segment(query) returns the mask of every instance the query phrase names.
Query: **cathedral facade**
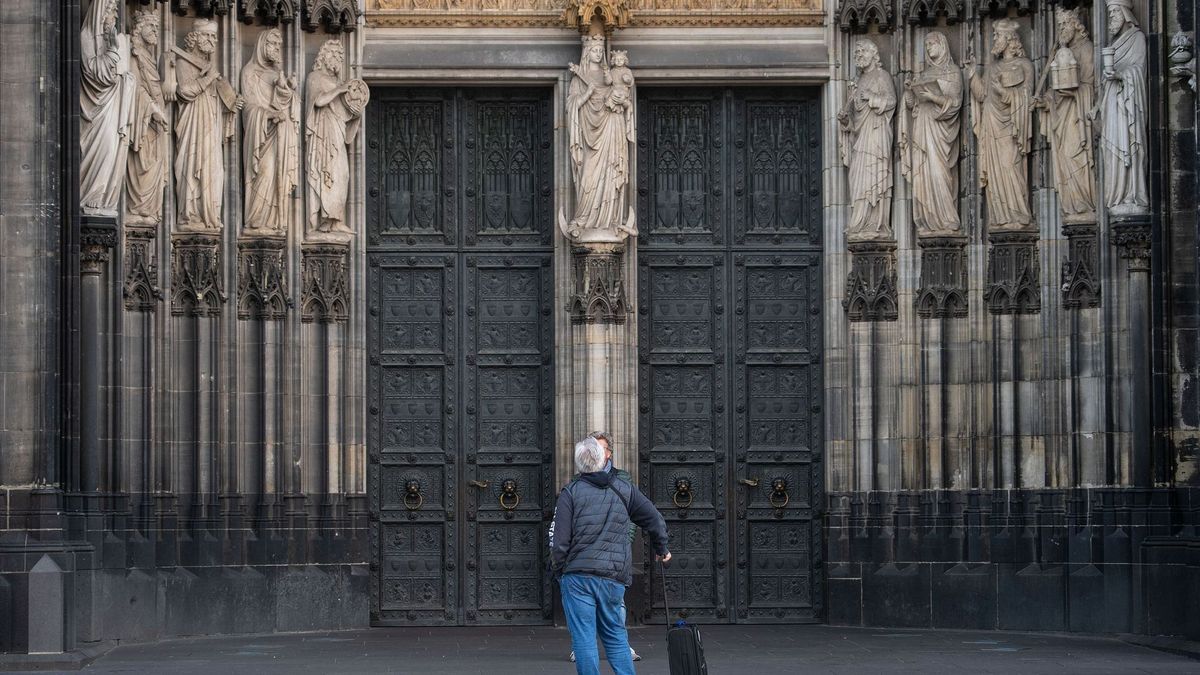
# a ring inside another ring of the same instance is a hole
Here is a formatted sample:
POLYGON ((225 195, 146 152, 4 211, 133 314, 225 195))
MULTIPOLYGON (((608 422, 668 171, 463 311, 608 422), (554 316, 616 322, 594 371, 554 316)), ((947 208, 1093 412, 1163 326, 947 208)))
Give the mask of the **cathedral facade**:
MULTIPOLYGON (((1194 0, 7 0, 0 19, 0 505, 0 653, 59 653, 117 640, 378 626, 552 625, 557 595, 546 573, 546 534, 556 493, 572 477, 572 441, 598 429, 611 435, 616 462, 663 511, 671 534, 671 613, 699 623, 775 623, 1200 635, 1187 590, 1200 588, 1200 247, 1194 0)), ((639 543, 630 614, 643 623, 667 619, 639 543)))

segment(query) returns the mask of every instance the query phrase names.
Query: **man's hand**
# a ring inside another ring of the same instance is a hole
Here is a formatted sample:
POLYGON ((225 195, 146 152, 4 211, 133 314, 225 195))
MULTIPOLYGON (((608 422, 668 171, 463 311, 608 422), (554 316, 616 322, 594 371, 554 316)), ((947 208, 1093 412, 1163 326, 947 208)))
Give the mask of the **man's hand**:
POLYGON ((672 559, 672 555, 669 551, 664 555, 655 555, 656 559, 664 563, 668 562, 672 559))

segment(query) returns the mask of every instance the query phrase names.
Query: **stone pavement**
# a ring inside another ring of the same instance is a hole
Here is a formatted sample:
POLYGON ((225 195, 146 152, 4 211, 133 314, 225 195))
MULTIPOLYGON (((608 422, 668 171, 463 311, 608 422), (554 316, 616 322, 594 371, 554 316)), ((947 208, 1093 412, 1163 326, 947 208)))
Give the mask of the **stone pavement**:
MULTIPOLYGON (((1158 651, 1109 638, 1040 634, 845 628, 821 626, 715 626, 702 629, 711 674, 780 675, 790 673, 1055 673, 1200 673, 1200 661, 1158 651)), ((118 647, 85 668, 90 673, 206 673, 232 674, 377 673, 523 675, 570 675, 575 669, 567 660, 569 637, 564 628, 428 628, 376 629, 344 632, 187 639, 118 647)), ((643 675, 667 674, 662 626, 632 628, 630 641, 645 658, 637 666, 643 675)))

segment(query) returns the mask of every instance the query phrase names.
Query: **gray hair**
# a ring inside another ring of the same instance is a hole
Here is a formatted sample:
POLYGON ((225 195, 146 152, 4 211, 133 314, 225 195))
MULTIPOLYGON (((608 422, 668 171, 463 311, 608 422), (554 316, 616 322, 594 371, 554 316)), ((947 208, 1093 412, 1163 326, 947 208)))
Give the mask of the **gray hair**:
POLYGON ((589 436, 576 443, 574 449, 575 466, 579 473, 590 473, 598 471, 603 467, 605 461, 603 449, 595 438, 589 436))

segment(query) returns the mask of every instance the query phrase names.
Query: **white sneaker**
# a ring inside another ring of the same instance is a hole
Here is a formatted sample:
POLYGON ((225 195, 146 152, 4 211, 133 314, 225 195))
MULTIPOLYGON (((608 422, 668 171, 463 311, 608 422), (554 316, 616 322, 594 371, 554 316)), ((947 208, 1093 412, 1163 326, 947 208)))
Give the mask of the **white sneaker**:
POLYGON ((631 646, 630 651, 632 661, 639 661, 643 659, 631 646))
POLYGON ((575 653, 573 650, 570 652, 569 661, 573 663, 576 661, 575 655, 575 653))

